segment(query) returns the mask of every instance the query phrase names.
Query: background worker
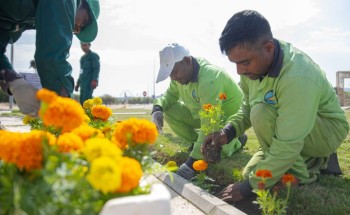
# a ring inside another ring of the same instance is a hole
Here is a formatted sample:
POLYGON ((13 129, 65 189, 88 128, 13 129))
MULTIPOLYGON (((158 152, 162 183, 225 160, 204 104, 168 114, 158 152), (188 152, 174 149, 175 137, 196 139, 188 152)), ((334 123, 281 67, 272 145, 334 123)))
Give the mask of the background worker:
POLYGON ((228 21, 219 40, 221 51, 226 54, 229 60, 236 64, 237 72, 240 76, 240 85, 244 94, 244 102, 238 113, 230 117, 227 121, 228 123, 223 130, 209 135, 203 145, 203 152, 212 141, 219 147, 226 144, 252 126, 261 148, 250 160, 243 171, 244 181, 227 186, 218 196, 226 202, 234 202, 239 201, 253 194, 252 189, 257 189, 261 178, 256 175, 257 170, 269 170, 272 174, 272 178, 267 178, 265 184, 267 189, 273 186, 287 173, 294 175, 302 185, 314 182, 321 173, 337 175, 342 175, 336 154, 338 148, 346 137, 349 131, 349 126, 344 112, 341 107, 337 96, 332 86, 327 79, 323 70, 307 55, 289 43, 273 38, 269 23, 259 12, 251 10, 246 10, 234 14, 228 21))
MULTIPOLYGON (((199 159, 203 159, 200 149, 205 136, 202 131, 197 131, 201 126, 201 122, 199 112, 202 108, 204 104, 216 104, 220 94, 223 92, 227 95, 227 99, 223 101, 222 106, 225 120, 229 116, 237 112, 242 102, 243 94, 237 83, 222 69, 210 63, 206 59, 191 56, 188 50, 184 47, 176 43, 172 43, 163 48, 159 53, 160 57, 160 67, 156 82, 162 81, 170 76, 171 80, 169 87, 161 97, 154 100, 152 114, 152 120, 157 126, 158 130, 161 130, 163 126, 163 114, 165 120, 173 131, 180 137, 189 143, 194 143, 188 158, 186 162, 179 167, 177 174, 186 179, 190 179, 196 174, 191 164, 199 159)), ((223 147, 222 152, 223 156, 230 156, 242 146, 240 142, 237 138, 231 140, 229 144, 223 147)), ((246 141, 246 136, 242 136, 243 145, 246 141)))
POLYGON ((36 88, 26 81, 15 71, 5 54, 7 45, 14 43, 19 39, 24 31, 31 29, 36 29, 36 40, 35 61, 42 86, 57 93, 62 96, 69 97, 73 97, 74 81, 71 75, 72 68, 67 60, 73 37, 74 32, 80 41, 86 42, 90 42, 94 40, 98 31, 96 18, 99 16, 99 0, 74 0, 70 1, 62 0, 29 0, 25 1, 19 0, 0 0, 0 78, 1 88, 6 92, 13 95, 16 102, 21 112, 25 114, 35 116, 39 108, 39 103, 36 97, 36 88))
POLYGON ((81 42, 81 47, 83 51, 85 54, 81 57, 80 62, 80 74, 75 87, 75 91, 78 91, 80 86, 80 102, 83 106, 84 101, 85 101, 92 98, 92 96, 94 89, 98 86, 98 82, 100 69, 100 62, 99 55, 96 53, 91 51, 91 43, 87 43, 81 42))

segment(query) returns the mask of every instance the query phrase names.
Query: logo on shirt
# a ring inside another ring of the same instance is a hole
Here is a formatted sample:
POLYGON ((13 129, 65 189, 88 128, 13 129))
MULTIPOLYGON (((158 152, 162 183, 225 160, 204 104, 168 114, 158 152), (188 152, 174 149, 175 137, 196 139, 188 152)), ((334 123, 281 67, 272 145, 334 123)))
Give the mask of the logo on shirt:
POLYGON ((276 104, 276 100, 273 90, 271 90, 267 92, 264 97, 264 101, 268 104, 274 105, 276 104))
POLYGON ((193 98, 196 102, 200 102, 200 99, 198 98, 195 90, 192 90, 192 94, 191 92, 193 98))

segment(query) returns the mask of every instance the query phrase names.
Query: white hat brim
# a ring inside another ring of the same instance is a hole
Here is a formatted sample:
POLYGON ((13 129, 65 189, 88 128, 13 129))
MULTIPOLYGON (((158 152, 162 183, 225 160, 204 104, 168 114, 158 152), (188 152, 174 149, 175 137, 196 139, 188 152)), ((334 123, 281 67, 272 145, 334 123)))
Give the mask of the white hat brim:
POLYGON ((156 83, 158 83, 168 78, 170 75, 174 67, 175 63, 174 61, 173 63, 171 63, 160 65, 160 67, 157 78, 156 83))

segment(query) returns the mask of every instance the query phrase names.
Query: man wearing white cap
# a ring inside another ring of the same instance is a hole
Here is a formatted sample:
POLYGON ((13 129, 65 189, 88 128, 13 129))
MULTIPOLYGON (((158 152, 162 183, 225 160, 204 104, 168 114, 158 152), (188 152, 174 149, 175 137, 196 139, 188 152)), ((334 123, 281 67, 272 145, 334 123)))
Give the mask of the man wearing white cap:
MULTIPOLYGON (((242 92, 238 85, 223 69, 211 64, 205 59, 191 56, 188 50, 184 47, 176 43, 172 43, 167 45, 164 49, 159 52, 160 56, 160 67, 156 83, 164 80, 170 76, 171 82, 167 90, 162 97, 155 99, 153 103, 152 120, 157 126, 158 129, 161 133, 163 125, 163 113, 165 120, 173 131, 180 137, 189 143, 193 143, 193 147, 186 162, 180 166, 177 174, 186 179, 190 179, 196 174, 192 166, 193 162, 199 159, 204 159, 200 149, 205 137, 203 131, 198 131, 201 127, 201 122, 199 112, 204 104, 213 104, 217 103, 220 93, 226 93, 227 99, 223 101, 222 105, 225 121, 228 116, 235 114, 239 109, 241 105, 243 97, 242 92)), ((229 144, 223 147, 222 156, 230 156, 244 145, 247 139, 245 135, 241 139, 242 143, 236 138, 229 144)))

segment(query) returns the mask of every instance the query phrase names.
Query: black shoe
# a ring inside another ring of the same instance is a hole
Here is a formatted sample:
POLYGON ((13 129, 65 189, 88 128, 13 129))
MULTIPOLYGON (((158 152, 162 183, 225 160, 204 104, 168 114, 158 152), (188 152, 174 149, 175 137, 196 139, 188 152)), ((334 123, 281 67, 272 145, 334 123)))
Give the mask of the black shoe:
POLYGON ((240 140, 241 145, 241 149, 246 145, 247 141, 248 138, 246 134, 245 133, 243 134, 239 137, 238 138, 239 142, 240 140))
POLYGON ((341 176, 342 174, 342 172, 340 168, 338 160, 337 153, 334 153, 330 155, 330 158, 327 164, 327 169, 321 169, 320 171, 322 175, 328 175, 341 176))

